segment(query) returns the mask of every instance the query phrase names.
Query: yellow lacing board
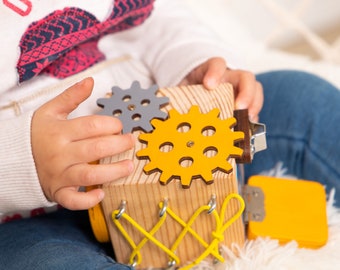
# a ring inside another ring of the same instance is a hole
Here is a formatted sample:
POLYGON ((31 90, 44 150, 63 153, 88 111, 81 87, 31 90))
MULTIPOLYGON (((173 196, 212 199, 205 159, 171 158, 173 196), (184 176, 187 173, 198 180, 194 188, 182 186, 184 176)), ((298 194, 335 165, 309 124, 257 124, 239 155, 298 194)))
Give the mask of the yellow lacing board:
POLYGON ((166 253, 169 257, 172 265, 181 263, 179 258, 176 254, 176 250, 187 233, 190 233, 206 250, 190 264, 183 267, 180 269, 189 269, 198 264, 208 256, 211 255, 221 262, 225 260, 218 252, 219 244, 224 240, 224 233, 243 213, 245 206, 243 198, 237 194, 229 194, 224 200, 221 208, 220 213, 210 204, 202 206, 196 210, 190 219, 186 222, 184 221, 169 208, 166 201, 158 203, 161 210, 159 220, 149 232, 147 231, 125 212, 125 206, 112 212, 112 220, 132 248, 132 250, 129 261, 130 265, 137 265, 141 263, 142 257, 140 251, 149 240, 166 253), (173 247, 168 248, 154 237, 154 235, 162 226, 168 216, 169 216, 181 225, 183 229, 172 246, 173 247), (201 238, 191 227, 197 218, 202 212, 207 212, 215 217, 216 227, 212 234, 213 238, 210 244, 208 243, 201 238), (141 233, 144 237, 139 244, 136 244, 123 227, 120 221, 122 217, 141 233), (239 203, 239 209, 233 216, 224 223, 226 210, 229 203, 232 199, 236 199, 239 203))

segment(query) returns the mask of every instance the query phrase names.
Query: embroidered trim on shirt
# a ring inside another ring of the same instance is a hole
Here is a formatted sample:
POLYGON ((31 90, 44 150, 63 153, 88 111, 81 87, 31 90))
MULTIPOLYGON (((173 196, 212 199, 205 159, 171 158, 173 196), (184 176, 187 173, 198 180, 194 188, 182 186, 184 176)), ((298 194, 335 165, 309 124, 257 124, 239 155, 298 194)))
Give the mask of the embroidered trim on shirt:
POLYGON ((105 56, 98 50, 98 40, 104 35, 117 32, 131 28, 140 24, 150 15, 153 8, 154 0, 116 0, 111 14, 108 19, 102 22, 98 21, 93 15, 86 11, 76 8, 67 8, 61 11, 56 11, 41 20, 31 24, 23 36, 20 42, 21 54, 17 65, 17 69, 19 74, 19 82, 26 81, 43 72, 58 78, 64 78, 76 74, 105 59, 105 56))

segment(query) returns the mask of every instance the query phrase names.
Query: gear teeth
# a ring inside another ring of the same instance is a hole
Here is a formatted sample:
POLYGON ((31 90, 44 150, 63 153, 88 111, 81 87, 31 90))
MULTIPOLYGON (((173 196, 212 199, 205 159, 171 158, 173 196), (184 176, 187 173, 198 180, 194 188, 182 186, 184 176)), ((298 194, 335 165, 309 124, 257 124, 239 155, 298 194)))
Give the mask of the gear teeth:
POLYGON ((138 81, 134 81, 129 89, 123 90, 116 86, 112 87, 112 96, 109 98, 101 98, 97 100, 98 106, 104 109, 98 114, 113 116, 119 118, 123 124, 123 133, 128 133, 137 130, 142 130, 145 132, 150 132, 154 129, 150 122, 153 118, 166 119, 168 114, 162 111, 161 112, 161 107, 169 103, 169 97, 159 97, 155 95, 159 88, 156 84, 147 89, 142 89, 138 81))
POLYGON ((149 136, 150 138, 150 133, 141 133, 138 138, 140 139, 138 140, 144 141, 148 141, 149 136))
POLYGON ((244 139, 244 133, 241 131, 236 131, 234 132, 234 136, 237 140, 237 138, 242 139, 244 139))
POLYGON ((232 117, 224 120, 226 125, 230 128, 231 128, 236 125, 236 120, 237 122, 236 118, 232 117))
POLYGON ((207 172, 203 172, 201 176, 205 181, 207 183, 212 183, 213 181, 213 176, 211 172, 212 171, 205 171, 207 172))
POLYGON ((230 164, 229 162, 225 161, 224 160, 222 164, 224 164, 220 167, 218 168, 221 170, 225 172, 226 173, 230 173, 233 169, 233 168, 230 164))
POLYGON ((153 129, 153 125, 152 127, 151 123, 145 122, 143 127, 143 131, 144 130, 152 131, 153 129))
MULTIPOLYGON (((165 105, 169 103, 169 98, 167 97, 159 97, 157 96, 158 101, 160 105, 165 105)), ((158 87, 156 87, 156 89, 155 93, 157 93, 158 89, 158 87)), ((167 116, 167 113, 166 114, 167 116)))
MULTIPOLYGON (((139 81, 133 81, 130 89, 138 88, 139 90, 141 87, 139 81)), ((152 89, 153 89, 153 85, 152 87, 149 88, 152 89)), ((115 86, 116 90, 118 87, 115 86)))
MULTIPOLYGON (((152 85, 148 90, 148 91, 153 92, 154 96, 156 94, 159 88, 157 85, 152 85)), ((140 88, 140 85, 139 86, 140 88)))
MULTIPOLYGON (((145 157, 149 156, 148 155, 148 150, 146 148, 139 150, 136 154, 136 156, 140 158, 145 157)), ((148 164, 145 165, 144 170, 146 172, 150 171, 147 169, 150 165, 151 166, 149 162, 148 164)), ((139 135, 139 138, 140 140, 144 141, 146 140, 141 139, 139 135)))
POLYGON ((190 176, 182 176, 181 179, 181 183, 183 188, 190 188, 192 181, 192 177, 190 176))
POLYGON ((220 113, 220 110, 217 108, 212 109, 209 113, 210 117, 215 117, 215 118, 219 117, 220 113))
POLYGON ((230 156, 237 158, 236 157, 242 156, 243 152, 243 151, 242 149, 235 146, 234 146, 232 150, 232 151, 234 154, 230 156))
POLYGON ((169 118, 179 117, 181 115, 177 110, 173 109, 172 109, 167 113, 169 114, 169 118))
POLYGON ((158 128, 156 127, 159 126, 164 122, 162 120, 155 118, 151 120, 151 123, 154 128, 158 128))
POLYGON ((150 172, 155 170, 155 168, 152 164, 151 162, 149 163, 144 166, 144 170, 146 173, 150 173, 150 172))
POLYGON ((188 114, 192 114, 195 115, 200 114, 200 110, 198 106, 197 105, 193 105, 190 109, 188 113, 188 114))
POLYGON ((160 176, 160 177, 159 181, 163 184, 165 185, 169 183, 174 176, 170 173, 166 172, 162 172, 160 176))

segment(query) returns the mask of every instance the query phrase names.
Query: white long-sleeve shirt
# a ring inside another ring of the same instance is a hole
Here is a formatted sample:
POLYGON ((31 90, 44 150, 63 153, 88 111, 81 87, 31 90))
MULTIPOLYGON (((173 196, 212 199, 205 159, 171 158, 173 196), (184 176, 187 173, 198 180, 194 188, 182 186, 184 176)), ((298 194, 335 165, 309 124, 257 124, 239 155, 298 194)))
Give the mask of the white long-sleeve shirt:
POLYGON ((64 90, 69 86, 87 76, 92 76, 95 81, 94 93, 72 113, 70 117, 93 114, 99 109, 95 100, 104 96, 115 85, 127 89, 134 80, 138 80, 144 88, 156 83, 161 87, 176 85, 194 68, 208 59, 215 56, 224 57, 230 67, 236 65, 233 53, 215 37, 212 31, 204 27, 190 14, 174 0, 157 0, 152 10, 153 1, 114 0, 102 0, 95 3, 91 0, 29 0, 23 1, 4 1, 0 5, 0 27, 1 31, 0 68, 1 79, 0 90, 0 222, 13 218, 32 215, 33 208, 50 207, 55 203, 47 200, 40 186, 31 147, 31 121, 33 113, 37 108, 64 90), (80 51, 73 44, 79 44, 80 51))

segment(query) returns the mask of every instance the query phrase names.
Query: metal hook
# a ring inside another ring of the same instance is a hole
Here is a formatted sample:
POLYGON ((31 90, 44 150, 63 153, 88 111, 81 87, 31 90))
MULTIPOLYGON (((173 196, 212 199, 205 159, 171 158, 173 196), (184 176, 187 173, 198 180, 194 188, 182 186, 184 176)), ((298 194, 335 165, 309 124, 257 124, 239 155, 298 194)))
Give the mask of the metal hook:
POLYGON ((115 218, 118 219, 122 216, 126 209, 126 201, 124 200, 122 200, 119 208, 119 212, 115 215, 115 218))
POLYGON ((133 258, 133 262, 130 266, 134 268, 137 266, 137 260, 135 255, 133 258))
POLYGON ((211 198, 208 204, 209 207, 210 205, 210 209, 208 210, 208 214, 211 214, 216 208, 216 195, 214 194, 212 194, 211 198))
POLYGON ((163 205, 159 213, 159 217, 162 217, 165 213, 168 206, 168 198, 164 198, 163 201, 163 205))
POLYGON ((173 259, 169 261, 168 264, 168 269, 169 269, 175 266, 176 265, 176 261, 173 259))

